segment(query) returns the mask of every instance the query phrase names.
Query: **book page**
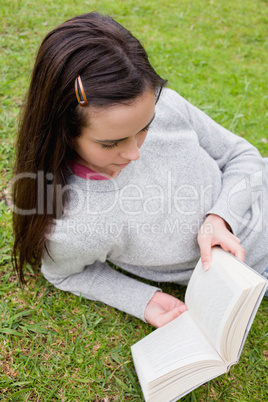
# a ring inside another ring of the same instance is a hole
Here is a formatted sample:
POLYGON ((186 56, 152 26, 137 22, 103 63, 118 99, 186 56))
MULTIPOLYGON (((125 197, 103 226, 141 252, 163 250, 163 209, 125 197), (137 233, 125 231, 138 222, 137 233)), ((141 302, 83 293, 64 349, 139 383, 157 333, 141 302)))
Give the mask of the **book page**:
POLYGON ((133 358, 141 384, 150 382, 168 373, 173 370, 181 368, 192 363, 200 362, 210 360, 218 361, 222 365, 222 361, 220 357, 212 347, 191 317, 188 310, 179 317, 163 327, 157 329, 131 347, 133 358))
POLYGON ((209 271, 203 271, 200 262, 197 264, 186 291, 185 301, 191 313, 217 350, 220 355, 226 360, 228 360, 221 347, 221 337, 225 335, 228 328, 228 324, 231 325, 237 312, 251 292, 251 287, 250 280, 254 283, 254 279, 251 275, 259 277, 250 271, 240 262, 227 253, 218 248, 213 248, 213 260, 212 265, 209 271), (251 272, 247 279, 247 271, 251 272))

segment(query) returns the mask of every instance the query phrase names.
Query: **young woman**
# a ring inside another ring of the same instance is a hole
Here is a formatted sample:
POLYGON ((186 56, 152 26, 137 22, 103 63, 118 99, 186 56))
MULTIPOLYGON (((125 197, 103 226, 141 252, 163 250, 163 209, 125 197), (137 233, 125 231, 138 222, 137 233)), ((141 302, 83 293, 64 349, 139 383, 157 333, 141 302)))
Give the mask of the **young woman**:
POLYGON ((147 321, 157 327, 166 324, 187 309, 184 303, 152 286, 140 281, 138 277, 160 282, 187 284, 200 253, 204 269, 209 269, 211 262, 211 247, 218 244, 262 273, 268 265, 268 186, 264 163, 257 150, 246 141, 220 126, 172 90, 164 88, 166 82, 154 71, 142 46, 129 32, 109 17, 94 12, 70 19, 48 34, 41 45, 37 56, 19 133, 14 188, 14 227, 15 237, 13 261, 22 282, 25 262, 37 267, 42 260, 42 274, 58 288, 94 300, 100 301, 147 321), (120 267, 121 271, 113 267, 110 263, 120 267))

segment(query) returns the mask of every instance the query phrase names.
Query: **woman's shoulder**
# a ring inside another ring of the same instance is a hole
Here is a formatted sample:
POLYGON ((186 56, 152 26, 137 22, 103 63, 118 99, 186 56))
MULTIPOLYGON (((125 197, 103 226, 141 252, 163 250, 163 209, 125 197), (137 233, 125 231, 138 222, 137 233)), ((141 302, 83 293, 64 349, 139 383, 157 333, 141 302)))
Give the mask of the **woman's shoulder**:
POLYGON ((156 105, 156 109, 161 112, 162 111, 166 114, 170 115, 170 114, 174 115, 174 113, 184 117, 184 118, 188 119, 189 113, 188 107, 189 103, 186 99, 177 92, 174 90, 170 88, 163 88, 162 92, 156 105))
POLYGON ((188 103, 186 99, 175 90, 171 88, 166 87, 162 90, 159 101, 160 100, 161 101, 167 102, 171 104, 173 103, 177 105, 185 105, 188 103))
POLYGON ((156 104, 156 115, 155 119, 151 125, 152 131, 169 131, 173 132, 179 129, 189 129, 190 124, 189 117, 188 102, 179 94, 175 90, 168 88, 164 88, 156 104))

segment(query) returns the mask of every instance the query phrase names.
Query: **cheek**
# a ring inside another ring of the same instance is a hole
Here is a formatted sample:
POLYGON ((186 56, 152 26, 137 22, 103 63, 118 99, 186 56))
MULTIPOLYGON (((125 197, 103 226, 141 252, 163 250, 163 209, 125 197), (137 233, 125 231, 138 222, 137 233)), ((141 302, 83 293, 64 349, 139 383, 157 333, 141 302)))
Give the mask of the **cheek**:
POLYGON ((137 140, 137 144, 138 148, 140 148, 145 140, 147 135, 148 131, 144 132, 143 132, 139 134, 137 140))
POLYGON ((100 162, 98 163, 108 163, 113 160, 115 155, 117 154, 118 150, 114 149, 111 150, 107 149, 99 149, 99 147, 96 147, 95 151, 93 154, 94 159, 96 159, 100 162))

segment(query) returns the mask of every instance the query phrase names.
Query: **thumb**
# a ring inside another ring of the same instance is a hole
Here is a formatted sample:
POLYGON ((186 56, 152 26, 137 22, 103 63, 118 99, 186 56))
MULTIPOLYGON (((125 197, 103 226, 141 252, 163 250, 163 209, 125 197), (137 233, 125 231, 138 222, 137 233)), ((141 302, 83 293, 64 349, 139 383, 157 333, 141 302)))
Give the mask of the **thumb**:
POLYGON ((201 258, 202 266, 203 270, 208 271, 210 268, 212 260, 212 254, 210 238, 209 238, 205 236, 201 236, 201 238, 199 238, 199 243, 201 258))

